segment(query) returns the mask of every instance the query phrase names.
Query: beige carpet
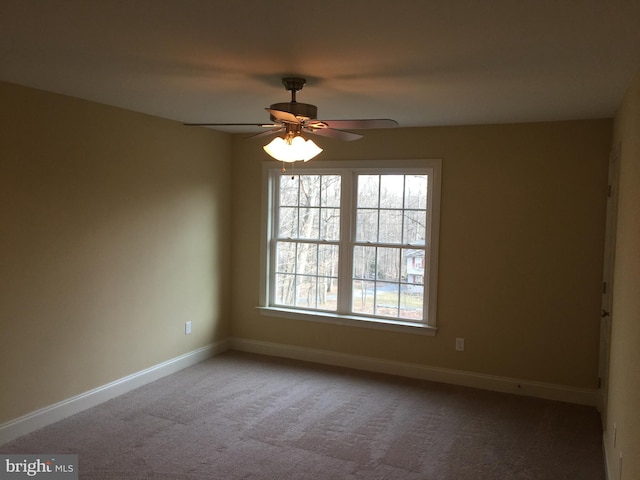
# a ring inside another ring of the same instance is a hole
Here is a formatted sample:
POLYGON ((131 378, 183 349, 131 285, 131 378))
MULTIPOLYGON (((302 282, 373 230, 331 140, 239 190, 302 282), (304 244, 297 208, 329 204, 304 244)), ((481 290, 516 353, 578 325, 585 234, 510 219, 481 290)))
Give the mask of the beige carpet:
POLYGON ((78 453, 81 479, 151 479, 172 480, 237 479, 292 480, 308 479, 505 480, 604 480, 604 472, 599 415, 593 408, 304 363, 230 351, 2 446, 0 453, 78 453))

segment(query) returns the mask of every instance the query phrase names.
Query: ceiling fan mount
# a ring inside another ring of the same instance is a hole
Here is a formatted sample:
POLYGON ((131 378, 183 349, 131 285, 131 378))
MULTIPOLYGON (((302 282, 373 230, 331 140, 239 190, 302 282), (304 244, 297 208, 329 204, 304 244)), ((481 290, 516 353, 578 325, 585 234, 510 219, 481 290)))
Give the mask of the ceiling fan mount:
POLYGON ((259 126, 271 129, 247 138, 252 138, 284 132, 286 136, 299 135, 303 132, 348 141, 362 138, 361 134, 347 131, 343 129, 350 129, 354 130, 376 128, 387 128, 398 127, 396 120, 386 119, 317 120, 317 109, 315 105, 297 102, 296 93, 302 89, 306 83, 305 77, 282 77, 282 83, 287 91, 291 91, 291 98, 290 102, 275 103, 266 108, 270 115, 271 124, 249 123, 184 123, 188 126, 259 126))
POLYGON ((282 82, 285 87, 287 91, 291 91, 293 96, 296 92, 302 90, 302 89, 306 83, 306 79, 299 77, 282 77, 282 82))

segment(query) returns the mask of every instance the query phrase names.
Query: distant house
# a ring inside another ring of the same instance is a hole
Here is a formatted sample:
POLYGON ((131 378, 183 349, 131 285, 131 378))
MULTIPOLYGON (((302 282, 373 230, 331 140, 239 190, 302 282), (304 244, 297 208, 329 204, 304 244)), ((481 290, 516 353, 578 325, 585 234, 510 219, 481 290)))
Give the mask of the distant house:
MULTIPOLYGON (((424 269, 425 251, 422 249, 408 249, 405 255, 406 275, 407 291, 414 293, 423 293, 424 277, 424 269)), ((424 241, 419 242, 424 244, 424 241)))

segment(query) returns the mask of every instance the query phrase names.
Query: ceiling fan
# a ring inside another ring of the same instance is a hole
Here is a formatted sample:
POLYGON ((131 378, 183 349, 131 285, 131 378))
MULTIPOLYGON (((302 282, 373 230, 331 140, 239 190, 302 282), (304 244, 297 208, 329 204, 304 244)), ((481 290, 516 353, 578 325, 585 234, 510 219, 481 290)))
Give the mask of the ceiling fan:
POLYGON ((317 120, 317 106, 296 101, 296 93, 301 90, 306 83, 306 79, 298 77, 284 77, 282 82, 286 89, 291 92, 291 101, 273 104, 264 110, 269 111, 271 123, 184 123, 188 126, 258 126, 270 129, 246 138, 253 138, 280 133, 284 133, 284 137, 275 139, 272 143, 264 147, 268 154, 279 160, 291 162, 302 160, 306 161, 323 151, 312 142, 312 147, 315 151, 308 152, 309 158, 304 158, 305 154, 292 152, 294 143, 301 145, 305 141, 301 134, 306 133, 340 140, 349 141, 360 139, 363 135, 345 130, 352 129, 392 128, 399 126, 397 121, 389 119, 358 119, 336 120, 317 120), (279 156, 275 155, 267 148, 279 139, 287 151, 279 156))

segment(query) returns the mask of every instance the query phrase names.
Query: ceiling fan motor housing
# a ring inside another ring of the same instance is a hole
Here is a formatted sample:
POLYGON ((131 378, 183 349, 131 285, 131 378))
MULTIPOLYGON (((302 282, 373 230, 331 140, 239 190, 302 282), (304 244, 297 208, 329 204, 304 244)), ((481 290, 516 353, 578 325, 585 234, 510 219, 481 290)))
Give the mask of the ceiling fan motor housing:
MULTIPOLYGON (((286 102, 280 103, 273 104, 269 107, 273 110, 285 111, 299 117, 305 117, 311 119, 317 119, 317 107, 314 105, 304 103, 292 102, 286 102)), ((270 116, 271 120, 275 122, 278 120, 272 116, 270 116)))

